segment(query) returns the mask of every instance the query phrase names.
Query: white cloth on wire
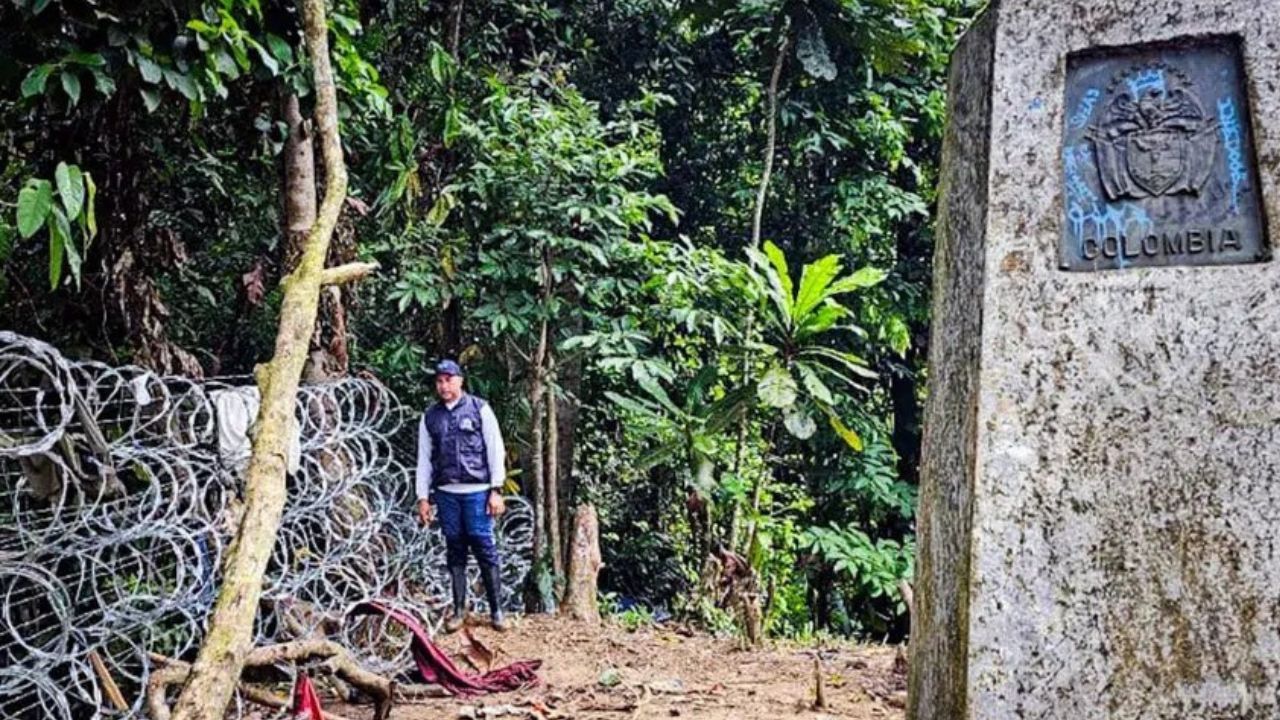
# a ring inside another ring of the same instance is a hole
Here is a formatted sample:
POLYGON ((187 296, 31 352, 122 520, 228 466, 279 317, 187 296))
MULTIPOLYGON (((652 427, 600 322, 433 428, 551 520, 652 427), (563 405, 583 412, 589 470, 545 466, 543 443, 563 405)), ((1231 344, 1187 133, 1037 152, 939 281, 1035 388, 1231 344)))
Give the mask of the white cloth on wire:
MULTIPOLYGON (((247 469, 252 450, 251 439, 261 402, 259 387, 248 385, 216 390, 209 393, 217 418, 219 455, 224 465, 243 478, 247 469)), ((299 424, 291 414, 287 455, 288 474, 296 473, 300 466, 301 445, 299 424)))

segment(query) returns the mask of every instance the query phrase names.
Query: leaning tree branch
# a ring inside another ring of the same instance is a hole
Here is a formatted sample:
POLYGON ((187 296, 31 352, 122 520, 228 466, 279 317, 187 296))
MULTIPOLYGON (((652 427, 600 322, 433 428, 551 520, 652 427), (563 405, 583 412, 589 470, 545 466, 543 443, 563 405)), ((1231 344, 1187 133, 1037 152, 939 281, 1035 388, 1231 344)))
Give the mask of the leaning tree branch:
POLYGON ((379 268, 379 264, 375 262, 356 262, 325 269, 321 275, 321 285, 342 285, 363 278, 379 268))
POLYGON ((324 0, 298 0, 303 21, 303 33, 311 62, 316 101, 315 124, 324 164, 325 190, 318 216, 308 235, 298 266, 286 277, 274 358, 256 371, 262 399, 246 480, 243 517, 228 551, 223 580, 203 645, 174 708, 174 720, 219 720, 232 697, 253 643, 253 623, 258 609, 264 577, 278 531, 285 501, 288 431, 295 411, 297 391, 315 324, 329 246, 346 194, 348 178, 339 138, 336 93, 330 60, 324 0))

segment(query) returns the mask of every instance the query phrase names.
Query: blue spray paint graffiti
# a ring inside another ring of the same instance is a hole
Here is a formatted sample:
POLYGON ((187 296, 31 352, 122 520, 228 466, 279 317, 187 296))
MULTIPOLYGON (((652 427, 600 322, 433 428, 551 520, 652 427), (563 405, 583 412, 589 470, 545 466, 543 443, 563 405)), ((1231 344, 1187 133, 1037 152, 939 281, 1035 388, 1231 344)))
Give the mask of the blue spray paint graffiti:
POLYGON ((1156 90, 1161 95, 1166 94, 1166 83, 1163 69, 1149 68, 1136 73, 1126 79, 1131 95, 1135 100, 1141 97, 1145 90, 1156 90))
POLYGON ((1082 98, 1075 112, 1069 120, 1070 127, 1074 129, 1079 129, 1084 127, 1088 122, 1091 116, 1096 102, 1101 95, 1100 91, 1096 88, 1089 88, 1082 98))
POLYGON ((1219 123, 1226 154, 1225 160, 1232 186, 1231 206, 1233 213, 1239 214, 1239 199, 1247 181, 1247 171, 1243 154, 1243 132, 1233 100, 1229 97, 1218 100, 1219 123))
MULTIPOLYGON (((1151 232, 1154 225, 1145 209, 1132 202, 1109 203, 1101 201, 1084 178, 1086 173, 1090 176, 1097 175, 1090 146, 1086 143, 1064 146, 1063 157, 1066 181, 1067 215, 1073 237, 1077 244, 1077 251, 1083 258, 1086 238, 1101 244, 1108 238, 1142 237, 1151 232)), ((1119 267, 1127 265, 1122 253, 1116 260, 1119 267)))

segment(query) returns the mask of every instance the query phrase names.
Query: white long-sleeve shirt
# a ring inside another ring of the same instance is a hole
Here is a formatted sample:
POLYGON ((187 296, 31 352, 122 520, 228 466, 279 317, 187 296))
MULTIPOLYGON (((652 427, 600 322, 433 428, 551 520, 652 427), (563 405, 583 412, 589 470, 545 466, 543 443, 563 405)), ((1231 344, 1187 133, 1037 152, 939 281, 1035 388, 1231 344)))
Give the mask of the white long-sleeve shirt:
MULTIPOLYGON (((496 416, 488 404, 484 403, 480 409, 481 431, 485 446, 487 463, 490 477, 488 484, 480 483, 450 483, 437 487, 439 491, 461 494, 479 492, 503 487, 505 483, 505 447, 496 416)), ((432 457, 432 440, 426 425, 425 412, 419 424, 419 434, 416 479, 415 483, 417 499, 428 499, 432 488, 433 478, 432 457)), ((451 411, 461 399, 461 395, 458 400, 444 405, 451 411)))

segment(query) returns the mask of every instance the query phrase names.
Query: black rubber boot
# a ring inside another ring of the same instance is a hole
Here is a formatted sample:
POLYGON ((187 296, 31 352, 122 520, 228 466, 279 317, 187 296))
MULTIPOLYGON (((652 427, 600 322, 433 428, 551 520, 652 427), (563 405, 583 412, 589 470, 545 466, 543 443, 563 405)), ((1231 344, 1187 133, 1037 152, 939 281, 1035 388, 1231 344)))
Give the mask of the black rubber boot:
POLYGON ((455 632, 463 626, 465 619, 467 592, 467 578, 465 566, 450 568, 453 603, 453 615, 446 620, 445 628, 446 632, 455 632))
POLYGON ((501 602, 502 587, 501 582, 501 567, 495 566, 482 568, 482 578, 484 583, 492 620, 492 627, 499 632, 505 631, 506 627, 501 602))

